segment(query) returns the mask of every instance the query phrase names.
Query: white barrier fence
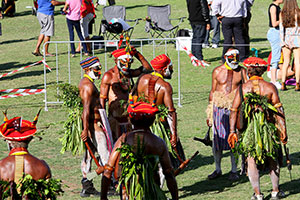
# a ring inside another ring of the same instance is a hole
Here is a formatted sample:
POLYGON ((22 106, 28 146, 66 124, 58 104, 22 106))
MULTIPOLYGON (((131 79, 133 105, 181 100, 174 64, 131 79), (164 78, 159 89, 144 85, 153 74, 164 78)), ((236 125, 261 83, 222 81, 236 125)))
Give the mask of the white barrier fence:
MULTIPOLYGON (((43 49, 43 53, 45 50, 45 44, 50 43, 50 46, 55 45, 55 64, 55 68, 52 63, 51 66, 53 69, 51 73, 55 73, 55 81, 52 75, 52 83, 50 78, 48 78, 47 73, 47 68, 44 62, 44 81, 45 99, 44 97, 45 108, 46 112, 48 109, 48 105, 53 104, 60 104, 62 103, 57 97, 55 101, 50 99, 59 94, 58 88, 56 88, 56 94, 50 94, 48 89, 50 82, 52 85, 54 81, 57 84, 63 83, 67 83, 71 84, 72 80, 76 74, 73 66, 72 69, 70 64, 74 62, 74 58, 71 57, 70 46, 71 43, 77 44, 81 41, 50 41, 44 44, 43 49), (67 65, 67 70, 61 66, 67 65), (61 57, 64 59, 61 62, 61 57), (67 57, 65 56, 67 51, 67 57)), ((150 51, 152 52, 152 58, 145 56, 150 63, 150 60, 158 55, 163 53, 167 55, 173 52, 171 58, 174 66, 176 60, 174 54, 174 46, 176 43, 177 55, 177 96, 172 98, 177 101, 178 107, 182 107, 181 102, 181 93, 180 54, 179 50, 182 50, 182 47, 178 47, 178 39, 164 38, 166 39, 130 39, 131 44, 135 46, 143 55, 147 54, 151 54, 150 51), (170 50, 172 47, 172 51, 170 50)), ((100 62, 105 71, 114 66, 114 62, 112 58, 108 58, 109 53, 114 50, 118 48, 118 40, 90 40, 88 41, 84 41, 84 43, 91 43, 92 55, 98 56, 100 58, 100 62), (104 46, 100 49, 96 49, 99 45, 99 44, 104 46), (109 66, 113 61, 113 65, 109 66)), ((77 85, 83 74, 83 72, 79 66, 79 59, 75 64, 80 70, 80 76, 75 79, 77 85)), ((52 58, 46 57, 44 52, 43 57, 46 62, 52 58)), ((83 56, 83 52, 80 52, 80 60, 84 59, 83 56)), ((125 40, 123 44, 124 47, 125 40)))

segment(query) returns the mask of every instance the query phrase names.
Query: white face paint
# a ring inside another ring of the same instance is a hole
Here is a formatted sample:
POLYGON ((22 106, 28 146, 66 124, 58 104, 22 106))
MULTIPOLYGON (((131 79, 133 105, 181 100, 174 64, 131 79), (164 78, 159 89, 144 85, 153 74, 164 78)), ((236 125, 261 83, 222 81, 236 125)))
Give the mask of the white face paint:
POLYGON ((224 57, 225 55, 225 59, 227 64, 230 68, 234 70, 235 69, 237 69, 239 65, 238 66, 239 60, 239 51, 236 49, 230 49, 225 53, 224 57))
POLYGON ((87 74, 94 80, 96 80, 100 79, 100 76, 96 76, 93 70, 91 69, 89 73, 87 74))
POLYGON ((238 62, 234 61, 231 61, 231 63, 228 59, 228 57, 226 57, 226 62, 229 67, 234 70, 235 69, 237 69, 239 65, 238 66, 238 62))

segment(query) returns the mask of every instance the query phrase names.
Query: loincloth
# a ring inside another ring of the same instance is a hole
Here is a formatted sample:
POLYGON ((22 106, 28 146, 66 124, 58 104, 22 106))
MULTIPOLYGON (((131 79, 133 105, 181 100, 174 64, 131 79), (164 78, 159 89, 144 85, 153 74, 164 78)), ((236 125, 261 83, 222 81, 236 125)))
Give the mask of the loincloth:
POLYGON ((235 90, 228 94, 223 93, 225 92, 215 91, 213 94, 212 101, 210 102, 209 103, 206 110, 207 117, 212 125, 213 119, 213 106, 215 106, 219 108, 225 108, 229 110, 232 106, 233 101, 235 97, 236 91, 237 90, 235 90))

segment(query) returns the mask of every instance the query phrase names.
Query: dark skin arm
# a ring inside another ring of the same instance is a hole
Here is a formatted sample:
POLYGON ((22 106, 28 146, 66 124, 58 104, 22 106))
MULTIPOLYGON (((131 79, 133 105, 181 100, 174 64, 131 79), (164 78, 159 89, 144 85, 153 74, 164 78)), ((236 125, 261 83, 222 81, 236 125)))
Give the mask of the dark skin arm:
POLYGON ((147 71, 153 71, 152 67, 149 63, 145 58, 140 52, 136 50, 133 46, 132 51, 134 52, 134 57, 136 57, 140 62, 141 63, 143 68, 138 68, 138 69, 131 70, 131 72, 130 71, 132 77, 137 77, 140 76, 143 73, 143 68, 146 69, 147 71))
POLYGON ((89 117, 91 113, 90 112, 90 107, 92 102, 91 101, 92 92, 92 88, 85 85, 84 85, 82 90, 80 90, 80 96, 82 100, 83 108, 82 118, 83 124, 83 130, 81 134, 81 137, 84 142, 88 140, 87 139, 89 131, 89 122, 90 118, 89 117))
POLYGON ((172 124, 170 127, 171 131, 171 139, 170 141, 172 146, 175 147, 176 147, 177 143, 177 114, 175 110, 174 103, 173 105, 172 92, 172 88, 169 83, 166 82, 167 85, 168 83, 168 87, 165 87, 164 95, 163 99, 164 105, 168 108, 169 112, 169 116, 171 119, 173 123, 172 124))
POLYGON ((106 72, 108 73, 105 73, 102 79, 100 86, 100 103, 102 108, 105 109, 106 109, 106 101, 108 98, 109 91, 110 85, 110 81, 112 78, 112 74, 110 72, 106 72), (107 98, 104 98, 105 97, 107 98))
MULTIPOLYGON (((283 144, 286 144, 288 140, 288 138, 286 130, 285 114, 282 106, 281 106, 277 108, 276 108, 279 114, 276 114, 275 116, 276 120, 276 124, 279 132, 280 132, 280 138, 283 144)), ((278 95, 278 91, 274 88, 272 89, 274 89, 272 97, 272 105, 275 105, 280 103, 280 100, 278 95)))
POLYGON ((228 138, 228 142, 231 148, 234 148, 236 142, 238 141, 236 131, 237 113, 237 111, 241 103, 240 92, 239 94, 239 89, 237 89, 235 97, 232 105, 232 109, 230 113, 229 121, 230 125, 230 134, 228 138))
MULTIPOLYGON (((209 103, 211 102, 213 97, 213 93, 215 92, 217 85, 218 81, 217 83, 216 73, 217 74, 216 70, 217 69, 213 70, 212 77, 212 85, 211 90, 209 96, 209 103)), ((211 127, 212 125, 209 120, 208 118, 206 121, 207 125, 207 126, 211 127)))
POLYGON ((172 196, 172 199, 174 200, 178 200, 178 188, 177 183, 175 178, 173 169, 171 165, 171 161, 170 160, 168 151, 166 146, 164 145, 165 146, 164 151, 163 151, 161 156, 160 157, 160 161, 163 171, 166 180, 167 186, 172 196))
MULTIPOLYGON (((105 169, 103 173, 103 175, 101 183, 101 200, 107 200, 107 195, 109 188, 111 180, 111 176, 113 171, 112 171, 105 169)), ((110 166, 114 167, 116 164, 116 162, 120 153, 120 152, 116 150, 121 147, 122 142, 124 142, 125 136, 126 135, 122 135, 122 136, 118 138, 117 142, 115 144, 111 154, 108 161, 107 165, 110 166)))

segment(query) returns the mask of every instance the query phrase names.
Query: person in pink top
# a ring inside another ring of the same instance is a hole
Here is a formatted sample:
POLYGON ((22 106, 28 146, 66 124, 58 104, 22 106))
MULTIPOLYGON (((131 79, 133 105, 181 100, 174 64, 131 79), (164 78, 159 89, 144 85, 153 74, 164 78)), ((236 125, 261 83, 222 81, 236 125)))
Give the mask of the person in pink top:
MULTIPOLYGON (((84 39, 81 32, 80 23, 81 16, 80 13, 81 4, 81 0, 66 0, 66 3, 64 9, 63 7, 63 12, 66 13, 67 26, 68 26, 69 33, 69 37, 71 42, 74 41, 74 29, 72 28, 76 28, 75 29, 80 40, 80 41, 84 41, 84 39)), ((75 47, 74 43, 71 43, 71 56, 74 57, 75 55, 75 47)), ((85 43, 83 43, 83 49, 85 53, 86 56, 88 56, 88 54, 87 47, 85 43)))

